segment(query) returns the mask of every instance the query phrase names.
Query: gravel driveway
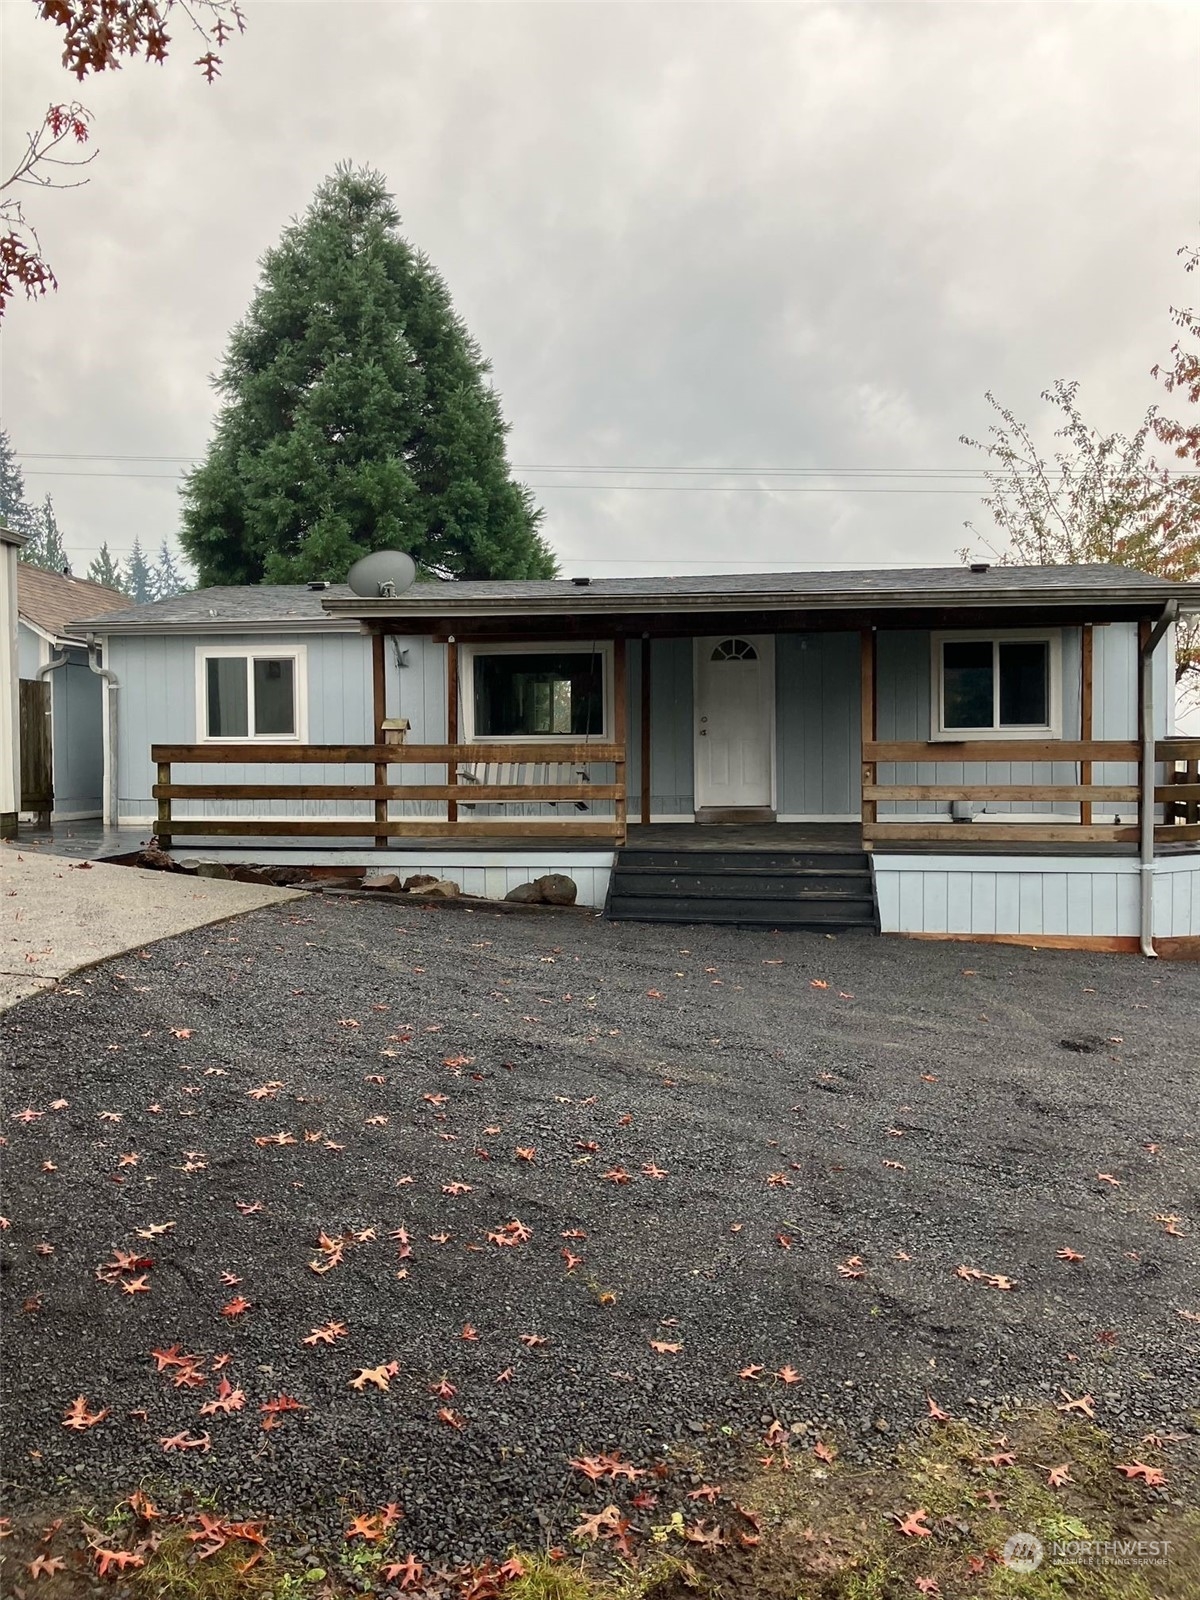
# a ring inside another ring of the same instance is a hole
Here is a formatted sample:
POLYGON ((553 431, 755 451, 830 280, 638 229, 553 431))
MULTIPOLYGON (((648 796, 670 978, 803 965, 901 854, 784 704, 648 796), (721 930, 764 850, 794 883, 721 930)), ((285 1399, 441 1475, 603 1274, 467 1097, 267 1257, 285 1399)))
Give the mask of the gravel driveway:
POLYGON ((1047 1401, 1092 1394, 1098 1422, 1120 1435, 1188 1423, 1200 1385, 1200 1155, 1200 967, 993 947, 607 924, 578 914, 539 917, 314 898, 165 941, 79 976, 0 1019, 7 1149, 2 1254, 5 1461, 16 1505, 52 1505, 66 1483, 99 1503, 149 1478, 212 1489, 231 1513, 292 1515, 310 1538, 339 1536, 349 1512, 402 1502, 405 1543, 423 1556, 465 1559, 558 1535, 602 1499, 568 1462, 607 1450, 649 1464, 685 1441, 719 1466, 770 1418, 818 1427, 852 1458, 890 1446, 935 1400, 984 1421, 1010 1397, 1047 1401), (63 1427, 64 1411, 81 1394, 95 1426, 63 1427), (197 1361, 155 1368, 173 1345, 197 1361), (163 1451, 177 1436, 210 1443, 163 1451))

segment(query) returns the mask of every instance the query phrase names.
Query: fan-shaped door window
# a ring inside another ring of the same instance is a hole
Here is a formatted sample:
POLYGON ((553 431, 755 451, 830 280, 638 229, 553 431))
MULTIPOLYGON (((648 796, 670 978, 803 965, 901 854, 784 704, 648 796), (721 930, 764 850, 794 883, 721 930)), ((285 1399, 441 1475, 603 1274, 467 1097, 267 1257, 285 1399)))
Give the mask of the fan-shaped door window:
POLYGON ((715 662, 738 661, 758 661, 758 652, 750 642, 743 639, 731 638, 719 642, 713 650, 711 659, 715 662))

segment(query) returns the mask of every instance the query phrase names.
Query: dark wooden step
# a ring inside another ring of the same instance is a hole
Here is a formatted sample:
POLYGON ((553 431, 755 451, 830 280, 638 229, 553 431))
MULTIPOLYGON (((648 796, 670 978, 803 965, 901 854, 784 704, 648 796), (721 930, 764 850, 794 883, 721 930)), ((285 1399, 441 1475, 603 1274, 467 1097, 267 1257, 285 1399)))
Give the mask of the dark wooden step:
POLYGON ((812 873, 673 871, 651 868, 630 868, 620 862, 613 870, 612 894, 627 897, 658 897, 674 895, 692 898, 774 900, 790 900, 798 898, 871 898, 871 882, 869 871, 859 874, 847 872, 812 873))
POLYGON ((617 854, 617 865, 630 868, 679 869, 687 871, 758 871, 797 872, 835 870, 850 871, 869 871, 869 861, 865 852, 854 850, 753 851, 749 850, 725 851, 688 851, 623 847, 617 854))
POLYGON ((874 904, 868 899, 835 901, 754 901, 683 897, 660 900, 614 896, 610 898, 607 914, 611 920, 622 921, 734 925, 752 927, 828 928, 845 927, 875 928, 874 904))

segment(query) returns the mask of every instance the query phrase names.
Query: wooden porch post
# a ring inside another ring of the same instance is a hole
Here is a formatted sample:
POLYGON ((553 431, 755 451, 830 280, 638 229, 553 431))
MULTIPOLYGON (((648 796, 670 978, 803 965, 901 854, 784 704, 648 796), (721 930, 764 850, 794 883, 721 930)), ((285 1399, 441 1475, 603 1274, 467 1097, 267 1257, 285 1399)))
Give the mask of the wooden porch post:
MULTIPOLYGON (((863 745, 875 742, 877 736, 876 653, 875 631, 869 627, 861 629, 860 640, 861 717, 861 739, 863 745)), ((867 798, 867 793, 876 783, 877 766, 875 761, 863 758, 861 770, 863 797, 861 801, 861 821, 864 829, 877 821, 877 803, 874 798, 867 798)), ((871 839, 864 839, 864 849, 870 850, 873 846, 871 839)))
POLYGON ((649 825, 651 815, 651 640, 644 634, 641 643, 640 761, 641 797, 640 819, 642 824, 649 825))
MULTIPOLYGON (((373 742, 377 747, 385 743, 383 723, 386 717, 386 686, 385 641, 381 629, 372 632, 372 690, 373 712, 373 742)), ((377 824, 386 824, 388 817, 388 801, 377 797, 374 803, 374 819, 377 824)), ((386 786, 388 779, 388 765, 377 761, 374 765, 374 784, 377 789, 386 786)), ((376 849, 388 849, 388 835, 382 831, 375 836, 374 843, 376 849)))
POLYGON ((617 637, 614 641, 614 684, 613 739, 622 752, 619 770, 620 795, 614 802, 617 843, 624 844, 626 839, 627 807, 626 779, 627 769, 627 719, 626 708, 627 686, 627 640, 623 637, 617 637))
MULTIPOLYGON (((1081 702, 1080 740, 1086 742, 1093 738, 1093 624, 1084 624, 1081 629, 1081 702)), ((1090 785, 1093 780, 1093 766, 1090 761, 1080 762, 1079 775, 1080 785, 1090 785)), ((1093 818, 1092 801, 1086 799, 1080 803, 1080 824, 1091 825, 1093 818)))
MULTIPOLYGON (((447 640, 447 745, 456 746, 459 741, 459 669, 457 640, 452 636, 447 640)), ((448 786, 457 786, 457 758, 447 760, 446 781, 448 786)), ((447 799, 447 821, 458 822, 458 803, 456 799, 447 799)))

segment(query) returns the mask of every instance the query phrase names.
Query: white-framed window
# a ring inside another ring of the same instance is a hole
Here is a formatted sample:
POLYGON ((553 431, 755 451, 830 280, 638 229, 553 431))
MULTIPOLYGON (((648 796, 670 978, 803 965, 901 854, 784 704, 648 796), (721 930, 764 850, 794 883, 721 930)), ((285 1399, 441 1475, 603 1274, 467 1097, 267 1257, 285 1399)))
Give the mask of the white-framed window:
POLYGON ((198 647, 196 654, 197 718, 197 742, 303 742, 307 739, 306 647, 229 647, 198 647))
POLYGON ((932 736, 933 740, 1018 739, 1040 734, 1057 739, 1062 733, 1061 634, 1059 630, 1005 630, 974 633, 936 633, 932 635, 932 736))
POLYGON ((611 641, 591 643, 505 643, 462 646, 460 657, 463 738, 467 742, 576 742, 589 738, 605 743, 612 734, 613 662, 611 641))

